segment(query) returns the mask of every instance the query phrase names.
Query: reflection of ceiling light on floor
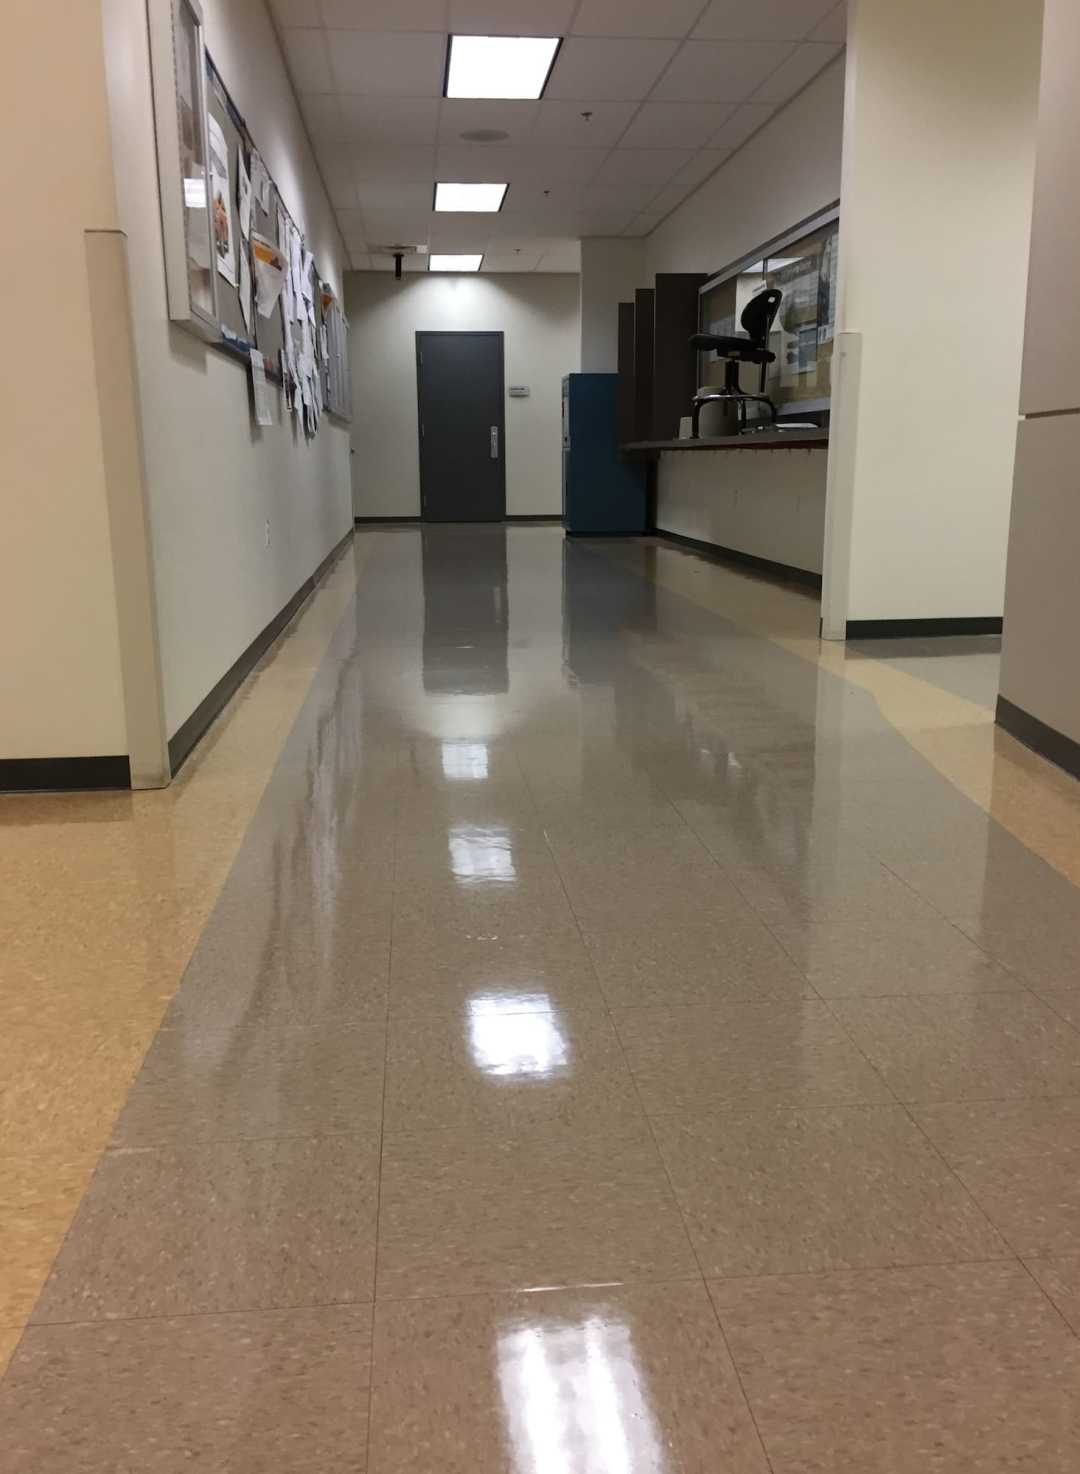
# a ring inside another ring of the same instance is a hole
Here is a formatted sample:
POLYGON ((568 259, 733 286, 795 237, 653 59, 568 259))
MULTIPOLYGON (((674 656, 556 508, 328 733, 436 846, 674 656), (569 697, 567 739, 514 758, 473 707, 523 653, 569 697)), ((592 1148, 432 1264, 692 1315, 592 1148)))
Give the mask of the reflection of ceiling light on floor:
POLYGON ((508 833, 501 829, 486 829, 468 826, 457 826, 449 835, 449 849, 452 874, 456 879, 507 882, 516 879, 512 847, 508 833))
POLYGON ((668 1465, 638 1363, 628 1325, 594 1314, 580 1324, 549 1322, 507 1330, 499 1336, 496 1347, 497 1368, 515 1474, 578 1474, 628 1474, 665 1469, 668 1465))
POLYGON ((487 745, 483 743, 455 742, 442 742, 441 752, 443 773, 446 778, 459 781, 476 781, 486 779, 489 774, 487 745))
POLYGON ((557 1015, 550 1012, 521 1013, 505 1011, 515 1005, 508 1001, 505 1009, 493 1008, 491 998, 469 1002, 469 1041, 474 1063, 485 1074, 499 1076, 550 1076, 565 1072, 568 1060, 568 1046, 557 1015))

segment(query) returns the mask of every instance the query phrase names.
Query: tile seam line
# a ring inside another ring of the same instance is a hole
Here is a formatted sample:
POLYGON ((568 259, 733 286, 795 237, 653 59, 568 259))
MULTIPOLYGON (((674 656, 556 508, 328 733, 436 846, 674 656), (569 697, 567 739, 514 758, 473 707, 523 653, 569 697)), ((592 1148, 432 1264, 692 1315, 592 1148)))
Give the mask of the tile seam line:
MULTIPOLYGON (((697 1282, 701 1284, 707 1299, 765 1464, 770 1474, 775 1474, 774 1466, 759 1426, 718 1310, 709 1291, 708 1281, 692 1238, 684 1210, 674 1187, 668 1167, 659 1146, 651 1118, 645 1108, 638 1081, 630 1065, 622 1038, 602 985, 592 952, 587 943, 583 925, 571 898, 557 857, 545 830, 544 837, 574 922, 579 938, 608 1017, 609 1024, 631 1083, 671 1199, 678 1214, 685 1239, 698 1270, 697 1282)), ((665 801, 679 819, 682 825, 695 839, 716 868, 715 859, 671 799, 664 794, 665 801)), ((527 776, 523 774, 527 788, 532 792, 527 776)))

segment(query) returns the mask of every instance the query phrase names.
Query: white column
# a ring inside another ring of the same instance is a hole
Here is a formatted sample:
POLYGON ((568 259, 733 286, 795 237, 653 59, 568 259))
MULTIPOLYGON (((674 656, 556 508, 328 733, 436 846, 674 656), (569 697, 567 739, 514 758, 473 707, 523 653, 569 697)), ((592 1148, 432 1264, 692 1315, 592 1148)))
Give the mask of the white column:
POLYGON ((637 238, 586 238, 581 243, 581 371, 586 372, 615 372, 617 368, 618 306, 620 302, 633 300, 636 288, 648 285, 644 277, 644 242, 637 238))
POLYGON ((1034 155, 1042 0, 852 0, 849 20, 843 155, 839 331, 859 336, 858 371, 840 375, 833 403, 838 434, 830 480, 832 546, 827 550, 825 604, 834 613, 826 634, 841 638, 845 622, 1000 617, 1003 607, 1005 558, 1017 412, 1034 155))

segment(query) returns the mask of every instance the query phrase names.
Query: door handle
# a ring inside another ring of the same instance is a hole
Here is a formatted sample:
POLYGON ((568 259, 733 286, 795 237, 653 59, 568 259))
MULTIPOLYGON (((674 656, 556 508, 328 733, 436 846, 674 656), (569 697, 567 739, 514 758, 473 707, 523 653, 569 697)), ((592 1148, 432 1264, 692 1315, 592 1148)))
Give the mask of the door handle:
POLYGON ((491 459, 496 460, 499 458, 499 429, 497 425, 490 426, 490 453, 491 459))

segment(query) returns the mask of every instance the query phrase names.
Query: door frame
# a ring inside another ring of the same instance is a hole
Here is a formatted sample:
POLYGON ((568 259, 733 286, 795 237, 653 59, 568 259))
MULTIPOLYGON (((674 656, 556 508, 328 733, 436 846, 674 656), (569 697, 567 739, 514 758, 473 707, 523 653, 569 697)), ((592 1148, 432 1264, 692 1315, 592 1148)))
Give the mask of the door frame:
POLYGON ((498 347, 499 372, 501 387, 498 424, 500 439, 499 465, 500 469, 502 512, 501 521, 506 521, 507 507, 506 484, 507 480, 505 340, 503 330, 490 329, 478 330, 426 330, 416 329, 415 334, 419 497, 421 522, 427 521, 424 488, 424 466, 422 404, 422 340, 426 338, 474 338, 479 337, 496 338, 498 347))

